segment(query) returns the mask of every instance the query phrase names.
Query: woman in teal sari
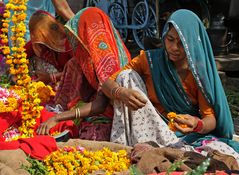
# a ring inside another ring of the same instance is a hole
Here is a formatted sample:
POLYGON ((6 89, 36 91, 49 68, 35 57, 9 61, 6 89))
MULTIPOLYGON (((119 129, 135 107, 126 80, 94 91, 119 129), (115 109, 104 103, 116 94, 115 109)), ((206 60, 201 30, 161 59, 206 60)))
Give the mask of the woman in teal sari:
POLYGON ((152 141, 157 143, 160 147, 167 146, 207 153, 210 150, 216 150, 233 156, 239 161, 238 148, 238 143, 231 141, 234 132, 232 119, 226 97, 217 71, 211 46, 205 29, 199 18, 192 12, 188 10, 178 10, 172 14, 165 25, 162 37, 164 47, 160 49, 146 51, 142 51, 139 56, 135 58, 119 72, 115 74, 107 81, 103 85, 102 90, 109 98, 114 99, 114 118, 111 136, 111 141, 129 145, 133 145, 140 142, 145 142, 152 141), (174 119, 173 125, 178 132, 174 132, 169 129, 167 115, 170 111, 178 114, 174 119))

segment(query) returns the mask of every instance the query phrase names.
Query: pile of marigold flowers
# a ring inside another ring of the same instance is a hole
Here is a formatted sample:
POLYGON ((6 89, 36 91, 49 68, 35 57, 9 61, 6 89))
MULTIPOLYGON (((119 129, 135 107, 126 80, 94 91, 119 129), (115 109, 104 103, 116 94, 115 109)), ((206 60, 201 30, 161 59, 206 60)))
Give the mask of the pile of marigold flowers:
POLYGON ((110 175, 116 172, 120 172, 129 169, 130 161, 125 150, 120 150, 117 152, 112 152, 109 148, 104 148, 101 150, 95 152, 86 150, 82 147, 65 147, 54 152, 49 155, 45 158, 44 162, 50 175, 78 175, 78 174, 82 175, 86 175, 94 172, 99 170, 103 170, 106 175, 110 175))

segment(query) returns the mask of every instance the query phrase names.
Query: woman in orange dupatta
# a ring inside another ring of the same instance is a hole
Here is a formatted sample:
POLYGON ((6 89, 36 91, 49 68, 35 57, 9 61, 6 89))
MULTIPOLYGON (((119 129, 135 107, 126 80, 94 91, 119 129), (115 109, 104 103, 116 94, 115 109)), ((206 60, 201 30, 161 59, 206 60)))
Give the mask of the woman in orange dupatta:
MULTIPOLYGON (((40 126, 38 130, 38 134, 48 134, 50 129, 60 121, 79 118, 81 122, 79 129, 80 129, 80 138, 94 140, 109 140, 111 127, 111 120, 113 116, 113 110, 108 100, 101 91, 101 84, 105 82, 111 75, 119 70, 130 60, 130 54, 122 41, 118 33, 110 21, 108 16, 100 9, 91 7, 83 9, 76 14, 73 18, 69 20, 65 26, 68 39, 73 49, 74 56, 66 64, 62 73, 60 82, 55 99, 55 103, 61 105, 64 109, 73 109, 56 115, 40 126), (80 101, 80 107, 72 108, 80 101)), ((56 39, 55 42, 59 42, 56 39)))
POLYGON ((29 22, 29 27, 31 40, 26 44, 25 49, 26 47, 27 56, 31 61, 31 70, 36 72, 41 75, 38 80, 44 81, 44 82, 48 83, 51 81, 49 73, 56 72, 62 72, 67 61, 73 57, 73 53, 64 30, 64 26, 55 19, 50 13, 40 10, 32 15, 29 22))

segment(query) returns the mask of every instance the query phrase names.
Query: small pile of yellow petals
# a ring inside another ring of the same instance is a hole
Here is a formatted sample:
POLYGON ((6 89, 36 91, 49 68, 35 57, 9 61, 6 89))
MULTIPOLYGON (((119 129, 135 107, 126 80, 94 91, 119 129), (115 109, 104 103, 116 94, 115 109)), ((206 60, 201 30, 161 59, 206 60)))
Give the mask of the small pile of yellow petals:
POLYGON ((21 101, 20 97, 15 91, 0 87, 0 113, 6 112, 10 112, 18 110, 19 106, 21 102, 21 101))
POLYGON ((14 111, 18 109, 19 103, 18 105, 19 101, 15 98, 10 98, 12 97, 8 98, 6 102, 4 102, 0 101, 0 113, 6 112, 10 112, 14 111))
MULTIPOLYGON (((170 130, 175 131, 173 132, 177 131, 177 129, 174 124, 174 119, 177 117, 183 117, 183 115, 178 115, 174 112, 170 112, 167 114, 167 118, 169 119, 168 127, 169 125, 170 130)), ((179 124, 179 126, 181 126, 183 128, 187 128, 188 126, 184 124, 179 124)))
POLYGON ((116 172, 121 172, 128 169, 130 165, 130 161, 125 150, 120 150, 117 152, 113 152, 107 148, 102 148, 104 149, 94 152, 85 150, 78 150, 74 147, 65 147, 67 148, 60 149, 52 153, 45 158, 44 162, 48 169, 49 175, 78 175, 78 174, 82 175, 86 175, 94 172, 98 170, 103 170, 106 175, 110 175, 116 172))
POLYGON ((61 134, 61 132, 57 131, 55 131, 49 135, 54 136, 61 134))

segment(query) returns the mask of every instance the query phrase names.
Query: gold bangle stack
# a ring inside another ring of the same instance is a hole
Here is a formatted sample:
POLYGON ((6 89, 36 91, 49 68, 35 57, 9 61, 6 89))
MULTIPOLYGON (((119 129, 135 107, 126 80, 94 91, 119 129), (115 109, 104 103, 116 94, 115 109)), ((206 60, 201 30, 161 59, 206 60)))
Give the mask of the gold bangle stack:
POLYGON ((120 91, 124 88, 120 87, 116 87, 112 89, 111 92, 111 96, 116 99, 120 98, 119 97, 120 91))
POLYGON ((81 109, 77 108, 76 107, 75 112, 76 119, 80 118, 80 110, 81 109))

